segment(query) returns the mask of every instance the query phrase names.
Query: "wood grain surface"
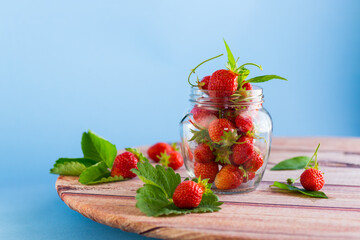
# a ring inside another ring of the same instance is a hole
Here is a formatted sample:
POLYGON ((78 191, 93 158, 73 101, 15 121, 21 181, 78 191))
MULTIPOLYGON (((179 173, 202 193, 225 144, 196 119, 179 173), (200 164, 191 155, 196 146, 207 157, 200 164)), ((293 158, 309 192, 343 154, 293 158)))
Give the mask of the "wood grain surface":
MULTIPOLYGON (((360 138, 274 138, 270 158, 263 180, 256 191, 235 195, 219 195, 220 200, 224 202, 220 211, 215 213, 195 214, 167 217, 147 217, 135 207, 136 201, 134 197, 138 188, 142 186, 142 182, 137 178, 128 181, 89 186, 79 184, 76 177, 70 177, 60 176, 56 183, 56 188, 61 199, 72 209, 97 222, 127 231, 150 237, 169 239, 310 239, 360 239, 360 138), (290 157, 301 155, 312 155, 318 143, 322 143, 318 155, 321 169, 325 174, 326 184, 322 190, 328 195, 329 199, 317 199, 294 193, 289 193, 282 190, 269 188, 274 181, 284 181, 288 178, 300 175, 302 171, 268 171, 271 167, 280 161, 290 157)), ((186 177, 186 169, 182 168, 178 171, 182 177, 186 177)), ((146 152, 147 147, 141 147, 142 152, 146 152)))

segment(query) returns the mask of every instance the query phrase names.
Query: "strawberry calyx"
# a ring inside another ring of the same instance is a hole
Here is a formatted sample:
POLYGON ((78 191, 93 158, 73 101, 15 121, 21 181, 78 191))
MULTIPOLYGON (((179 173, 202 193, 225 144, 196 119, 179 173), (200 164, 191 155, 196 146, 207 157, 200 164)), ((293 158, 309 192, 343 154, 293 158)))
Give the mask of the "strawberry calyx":
POLYGON ((228 147, 233 145, 239 138, 239 137, 236 131, 234 130, 230 130, 232 131, 225 131, 223 132, 223 136, 221 136, 221 140, 213 143, 218 144, 222 146, 223 147, 228 147))
POLYGON ((175 142, 171 144, 171 146, 174 151, 179 151, 180 150, 179 147, 178 147, 176 142, 175 142))
POLYGON ((165 167, 169 167, 168 166, 170 163, 170 155, 165 152, 161 152, 163 153, 160 153, 159 159, 160 159, 159 163, 163 166, 165 167))
POLYGON ((214 153, 216 157, 214 161, 222 164, 231 164, 230 159, 230 155, 232 154, 232 150, 231 152, 230 147, 224 147, 216 149, 215 153, 214 153))
POLYGON ((211 192, 211 188, 210 190, 212 184, 207 182, 210 180, 208 178, 204 179, 203 178, 202 180, 200 175, 197 180, 195 179, 192 180, 198 183, 197 184, 203 189, 203 194, 210 192, 211 192))
POLYGON ((192 142, 190 141, 196 141, 198 143, 205 143, 209 141, 211 141, 209 134, 207 129, 203 129, 198 131, 192 129, 190 130, 193 135, 191 139, 188 141, 192 142))
POLYGON ((125 148, 125 150, 134 154, 138 160, 138 161, 143 163, 144 162, 150 161, 137 149, 133 148, 125 148))

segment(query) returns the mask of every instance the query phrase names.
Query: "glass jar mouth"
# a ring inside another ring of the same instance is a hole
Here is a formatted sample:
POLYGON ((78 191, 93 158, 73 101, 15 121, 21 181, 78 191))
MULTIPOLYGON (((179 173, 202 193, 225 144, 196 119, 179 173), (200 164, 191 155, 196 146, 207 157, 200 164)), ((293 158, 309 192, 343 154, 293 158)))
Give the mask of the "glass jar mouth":
POLYGON ((252 90, 231 91, 223 90, 203 90, 196 87, 191 87, 190 98, 190 102, 197 104, 202 104, 212 106, 216 106, 225 104, 229 106, 255 106, 253 107, 260 106, 263 102, 263 90, 260 86, 252 85, 252 90))

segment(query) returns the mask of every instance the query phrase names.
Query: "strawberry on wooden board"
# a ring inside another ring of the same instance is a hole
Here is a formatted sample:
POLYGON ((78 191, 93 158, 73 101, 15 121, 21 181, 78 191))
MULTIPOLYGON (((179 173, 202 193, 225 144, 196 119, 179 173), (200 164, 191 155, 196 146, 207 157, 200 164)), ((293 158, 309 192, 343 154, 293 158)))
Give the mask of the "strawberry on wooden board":
POLYGON ((196 177, 201 177, 201 179, 209 179, 208 182, 211 183, 214 181, 216 176, 219 171, 219 167, 217 163, 215 162, 203 163, 195 162, 194 165, 194 173, 196 177))
POLYGON ((160 161, 159 161, 162 165, 166 167, 170 167, 175 170, 179 169, 184 164, 182 155, 178 152, 176 151, 172 151, 168 153, 161 153, 160 157, 160 161))
POLYGON ((231 165, 225 165, 219 172, 216 176, 215 181, 214 180, 215 185, 218 189, 223 190, 233 189, 238 187, 242 184, 243 180, 243 175, 242 173, 237 166, 231 165))
POLYGON ((138 159, 133 153, 129 152, 124 152, 116 157, 113 164, 111 172, 111 176, 113 177, 117 176, 121 176, 125 178, 133 178, 137 175, 130 171, 133 168, 137 168, 138 159))
POLYGON ((210 162, 215 160, 215 156, 209 144, 205 143, 201 143, 195 148, 194 153, 195 161, 201 163, 205 163, 210 162))
POLYGON ((185 181, 181 183, 176 187, 176 188, 173 195, 173 201, 176 206, 180 208, 186 208, 190 209, 199 206, 200 203, 202 199, 203 194, 205 190, 204 186, 193 181, 185 181))
POLYGON ((212 121, 209 126, 208 131, 210 137, 213 142, 218 142, 222 140, 225 132, 233 132, 235 129, 233 125, 229 120, 225 119, 221 118, 223 119, 217 119, 212 121))
POLYGON ((317 191, 321 190, 325 183, 324 177, 322 172, 320 170, 313 168, 308 168, 310 169, 306 169, 301 175, 300 178, 300 182, 303 187, 307 190, 312 191, 317 191))
POLYGON ((160 161, 160 157, 161 153, 171 152, 174 151, 174 150, 171 145, 168 144, 163 142, 160 142, 153 145, 148 149, 147 153, 150 159, 155 160, 153 161, 158 162, 160 161))
POLYGON ((323 174, 319 169, 317 158, 317 153, 320 146, 320 144, 319 144, 314 154, 310 160, 305 168, 305 171, 301 174, 300 178, 300 182, 303 187, 307 190, 312 191, 319 191, 324 186, 325 182, 323 174), (315 158, 314 162, 312 159, 315 157, 315 158))

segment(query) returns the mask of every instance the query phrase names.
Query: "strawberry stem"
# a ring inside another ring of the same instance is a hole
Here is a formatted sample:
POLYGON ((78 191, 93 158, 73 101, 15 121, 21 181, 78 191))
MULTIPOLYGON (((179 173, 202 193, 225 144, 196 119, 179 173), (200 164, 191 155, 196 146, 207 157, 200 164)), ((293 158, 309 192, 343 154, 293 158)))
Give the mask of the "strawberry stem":
POLYGON ((209 59, 206 60, 197 65, 194 69, 192 69, 188 77, 188 82, 192 87, 196 87, 198 85, 195 85, 190 82, 190 78, 193 73, 195 73, 195 70, 200 66, 206 62, 207 62, 214 59, 224 55, 225 54, 222 54, 218 55, 209 59))
POLYGON ((305 167, 305 169, 311 168, 318 169, 317 154, 318 150, 320 146, 320 143, 319 143, 316 149, 314 154, 313 155, 310 159, 305 167), (313 159, 315 156, 315 160, 313 163, 313 159), (314 164, 312 167, 312 163, 314 164))
POLYGON ((237 69, 241 70, 240 69, 247 65, 252 65, 257 67, 261 70, 263 70, 261 65, 259 65, 252 63, 246 63, 242 65, 237 69))

